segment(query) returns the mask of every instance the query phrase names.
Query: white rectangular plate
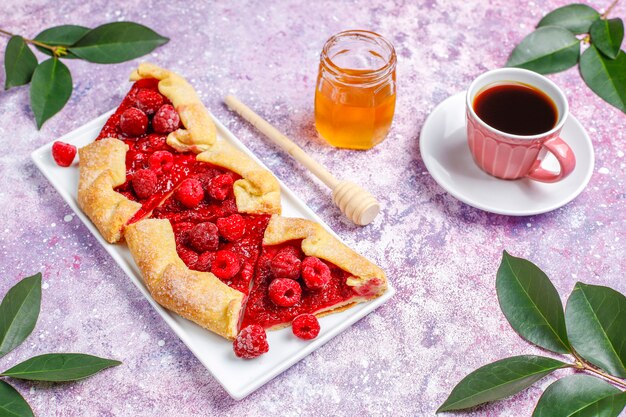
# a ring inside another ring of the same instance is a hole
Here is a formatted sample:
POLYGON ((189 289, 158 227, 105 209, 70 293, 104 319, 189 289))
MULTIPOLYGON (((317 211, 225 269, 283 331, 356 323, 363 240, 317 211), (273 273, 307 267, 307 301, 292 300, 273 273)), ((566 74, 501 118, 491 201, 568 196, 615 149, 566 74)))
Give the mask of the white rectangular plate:
MULTIPOLYGON (((124 271, 159 314, 199 360, 234 399, 242 399, 299 361, 338 334, 391 298, 395 292, 391 286, 383 296, 367 303, 359 304, 343 312, 320 318, 321 331, 318 337, 312 341, 302 341, 293 336, 290 328, 268 332, 269 352, 254 360, 242 360, 235 357, 232 350, 232 343, 163 308, 153 300, 143 282, 140 273, 125 244, 108 244, 101 236, 93 224, 78 207, 77 200, 78 171, 76 162, 69 168, 58 167, 51 156, 52 142, 41 147, 32 153, 32 158, 37 166, 104 248, 124 271)), ((307 218, 318 222, 336 236, 323 221, 288 188, 281 182, 283 216, 307 218)), ((114 111, 110 111, 57 140, 82 147, 92 142, 108 118, 114 111)), ((230 142, 260 164, 264 166, 232 133, 213 117, 217 127, 218 136, 230 142)))

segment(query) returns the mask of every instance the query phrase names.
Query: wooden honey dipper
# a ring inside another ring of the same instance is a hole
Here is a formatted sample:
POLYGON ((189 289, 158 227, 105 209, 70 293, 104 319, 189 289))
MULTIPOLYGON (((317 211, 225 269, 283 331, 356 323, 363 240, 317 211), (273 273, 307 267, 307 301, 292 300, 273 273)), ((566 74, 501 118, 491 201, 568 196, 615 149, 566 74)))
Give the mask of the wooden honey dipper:
POLYGON ((297 145, 251 109, 232 95, 228 95, 224 100, 228 107, 253 125, 274 143, 291 155, 332 190, 333 203, 355 224, 363 226, 372 222, 380 211, 380 204, 372 194, 353 182, 337 179, 322 165, 314 160, 297 145))

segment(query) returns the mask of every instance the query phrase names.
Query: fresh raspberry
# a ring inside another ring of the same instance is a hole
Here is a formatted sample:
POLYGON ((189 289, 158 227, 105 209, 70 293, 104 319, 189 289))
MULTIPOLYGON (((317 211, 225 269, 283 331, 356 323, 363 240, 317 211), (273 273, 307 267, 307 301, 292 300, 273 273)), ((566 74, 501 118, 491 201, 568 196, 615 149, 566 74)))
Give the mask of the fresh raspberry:
POLYGON ((300 301, 302 291, 298 282, 294 280, 286 278, 277 278, 271 282, 268 288, 268 295, 271 301, 275 304, 282 307, 292 307, 300 301))
POLYGON ((192 178, 188 178, 182 182, 175 192, 175 196, 177 200, 181 202, 186 208, 192 209, 198 206, 204 197, 204 191, 201 184, 198 180, 192 178))
POLYGON ((301 261, 294 253, 290 247, 286 247, 282 249, 275 255, 270 264, 271 270, 276 278, 287 278, 295 280, 300 276, 301 261))
POLYGON ((136 195, 140 199, 146 199, 152 196, 155 192, 157 188, 157 176, 155 172, 151 170, 147 169, 143 169, 136 172, 133 176, 132 181, 132 185, 136 195))
POLYGON ((223 238, 229 241, 235 241, 241 238, 245 233, 245 226, 246 226, 244 218, 239 214, 232 214, 230 216, 218 219, 216 223, 220 234, 223 238))
POLYGON ((216 176, 209 181, 209 185, 207 189, 208 194, 213 198, 217 200, 221 201, 225 200, 233 186, 233 179, 230 175, 226 174, 216 176))
POLYGON ((191 250, 184 247, 177 247, 178 254, 181 259, 190 269, 195 268, 199 258, 197 253, 191 250))
POLYGON ((148 162, 149 162, 149 168, 153 170, 158 173, 170 171, 174 164, 174 159, 172 153, 168 151, 157 151, 150 155, 148 162))
POLYGON ((241 330, 233 343, 233 349, 236 356, 240 358, 251 359, 259 356, 269 351, 269 346, 267 342, 266 332, 260 325, 252 324, 241 330))
POLYGON ((180 118, 173 106, 169 104, 165 104, 158 109, 153 118, 152 123, 153 128, 155 132, 164 134, 168 134, 178 129, 180 122, 180 118))
POLYGON ((123 133, 129 136, 138 136, 143 135, 146 131, 148 123, 148 119, 145 113, 137 108, 132 107, 125 110, 122 114, 120 118, 120 127, 123 133))
POLYGON ((241 260, 237 254, 229 250, 221 250, 217 252, 211 267, 211 272, 217 277, 223 280, 228 280, 237 275, 241 268, 241 260))
POLYGON ((67 167, 71 165, 74 159, 77 152, 77 148, 73 145, 58 141, 55 141, 52 146, 52 154, 53 158, 57 164, 62 167, 67 167))
POLYGON ((188 232, 188 239, 192 248, 199 252, 213 251, 217 250, 219 242, 218 230, 214 223, 208 222, 204 222, 198 224, 188 232))
POLYGON ((216 256, 215 252, 208 251, 199 255, 197 261, 195 265, 195 269, 204 272, 210 272, 212 264, 216 256))
POLYGON ((301 268, 303 281, 308 288, 313 289, 320 289, 325 287, 331 280, 331 272, 329 267, 317 257, 307 257, 302 261, 301 268))
POLYGON ((320 331, 320 326, 318 321, 315 315, 311 314, 301 314, 295 318, 292 322, 292 330, 294 335, 301 339, 308 340, 313 339, 317 337, 320 331))
POLYGON ((162 95, 158 92, 154 90, 148 89, 141 89, 136 96, 135 106, 142 111, 148 115, 154 114, 163 104, 164 100, 162 95))

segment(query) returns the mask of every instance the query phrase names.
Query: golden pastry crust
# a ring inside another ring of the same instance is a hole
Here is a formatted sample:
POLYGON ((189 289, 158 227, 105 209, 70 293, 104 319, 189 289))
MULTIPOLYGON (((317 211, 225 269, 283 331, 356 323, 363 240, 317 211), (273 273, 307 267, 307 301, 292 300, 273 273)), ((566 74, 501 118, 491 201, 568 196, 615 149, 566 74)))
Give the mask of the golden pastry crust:
POLYGON ((167 143, 180 152, 189 152, 199 153, 207 149, 216 142, 216 128, 209 113, 200 100, 193 87, 182 77, 175 73, 149 63, 141 63, 137 69, 130 76, 130 81, 136 81, 143 78, 154 78, 160 80, 158 86, 160 92, 170 100, 178 113, 184 127, 168 134, 167 143))
MULTIPOLYGON (((302 239, 301 248, 305 255, 317 257, 329 261, 353 276, 347 279, 347 284, 353 288, 358 297, 349 300, 350 303, 364 301, 381 295, 387 290, 387 280, 383 270, 342 243, 324 229, 321 225, 308 220, 296 218, 287 218, 273 215, 265 232, 263 241, 263 245, 275 245, 289 241, 302 239)), ((335 305, 331 310, 341 307, 341 305, 335 305)))
POLYGON ((141 208, 141 204, 130 200, 113 190, 125 182, 126 174, 125 156, 128 146, 121 141, 113 138, 108 138, 94 142, 79 150, 79 170, 78 203, 81 208, 89 217, 105 239, 111 244, 121 239, 124 226, 137 212, 141 208))
POLYGON ((142 274, 145 283, 153 298, 162 306, 228 339, 234 339, 237 334, 237 328, 244 298, 244 294, 226 285, 211 273, 190 270, 179 257, 176 250, 176 244, 172 226, 168 220, 158 219, 145 219, 128 226, 125 235, 130 251, 142 274))

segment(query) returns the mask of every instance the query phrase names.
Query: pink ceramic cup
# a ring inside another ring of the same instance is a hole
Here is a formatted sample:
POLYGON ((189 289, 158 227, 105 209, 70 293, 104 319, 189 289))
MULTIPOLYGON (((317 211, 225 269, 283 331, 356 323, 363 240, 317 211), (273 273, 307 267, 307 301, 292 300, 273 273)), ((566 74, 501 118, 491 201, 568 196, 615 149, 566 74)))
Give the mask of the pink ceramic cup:
POLYGON ((486 72, 474 80, 468 90, 466 98, 466 111, 468 144, 475 161, 482 170, 498 178, 511 179, 527 178, 543 182, 556 182, 565 178, 574 170, 576 161, 573 151, 559 136, 568 114, 568 104, 564 93, 551 81, 542 75, 528 70, 515 68, 503 68, 486 72), (507 82, 531 85, 545 93, 556 105, 558 116, 556 125, 550 130, 544 133, 529 136, 515 135, 500 131, 488 125, 477 116, 473 107, 474 98, 481 92, 493 85, 507 82), (547 152, 551 152, 556 158, 560 166, 559 172, 552 172, 541 167, 541 163, 547 152))

